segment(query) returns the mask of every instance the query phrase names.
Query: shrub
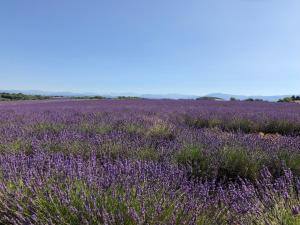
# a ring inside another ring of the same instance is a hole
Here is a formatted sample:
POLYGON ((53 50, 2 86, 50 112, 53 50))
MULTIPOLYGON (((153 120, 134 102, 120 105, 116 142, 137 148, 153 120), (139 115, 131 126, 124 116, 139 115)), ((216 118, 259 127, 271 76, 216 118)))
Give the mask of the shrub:
POLYGON ((150 128, 147 133, 148 136, 154 139, 166 139, 171 140, 175 138, 175 135, 173 133, 173 129, 168 124, 162 123, 157 123, 150 127, 150 128))
POLYGON ((33 148, 32 144, 28 141, 22 140, 17 140, 4 144, 0 144, 0 152, 3 153, 16 153, 23 152, 27 155, 29 155, 33 153, 33 148))
POLYGON ((269 169, 271 173, 272 173, 274 177, 278 177, 284 174, 284 169, 290 169, 293 173, 296 176, 300 176, 300 154, 295 152, 290 152, 285 150, 281 150, 271 159, 270 160, 269 169))
POLYGON ((195 128, 212 128, 216 127, 221 129, 224 131, 236 132, 253 133, 261 132, 266 133, 288 135, 296 135, 300 134, 300 126, 298 122, 294 122, 290 120, 284 119, 273 119, 271 118, 266 120, 258 121, 247 118, 240 117, 208 117, 194 118, 190 116, 185 115, 183 118, 184 124, 190 127, 195 128))
POLYGON ((38 123, 34 125, 33 126, 33 132, 37 134, 51 133, 58 134, 63 130, 66 128, 64 124, 53 123, 47 122, 40 122, 42 123, 38 123))
POLYGON ((220 154, 220 164, 218 170, 218 178, 222 179, 231 180, 235 180, 239 178, 243 178, 248 179, 253 181, 258 178, 259 174, 263 167, 266 163, 263 158, 258 151, 253 152, 249 152, 246 150, 239 147, 225 147, 220 154))
POLYGON ((131 134, 135 135, 138 134, 143 134, 145 131, 143 127, 141 125, 133 123, 128 123, 130 124, 126 124, 123 129, 124 129, 125 132, 131 134))
POLYGON ((86 122, 84 122, 79 125, 79 131, 81 131, 81 132, 89 135, 100 134, 105 134, 110 132, 113 131, 113 126, 109 124, 104 124, 100 125, 90 124, 86 122))
POLYGON ((137 158, 141 160, 147 160, 156 161, 160 159, 160 155, 158 151, 156 149, 152 148, 141 148, 140 150, 139 148, 136 154, 137 158))
POLYGON ((113 126, 109 124, 104 124, 102 125, 96 126, 94 129, 96 134, 105 134, 109 133, 114 130, 113 126))
POLYGON ((292 102, 293 101, 291 97, 286 97, 282 99, 277 100, 279 101, 277 102, 292 102))
POLYGON ((106 143, 101 146, 100 145, 100 149, 98 149, 97 154, 99 156, 101 156, 103 153, 109 156, 109 158, 113 159, 114 160, 121 159, 119 158, 125 157, 123 158, 128 158, 128 154, 130 154, 130 152, 126 151, 126 149, 122 145, 115 143, 106 143))
POLYGON ((253 125, 252 121, 251 121, 247 119, 240 118, 236 118, 226 124, 227 123, 223 122, 224 124, 225 129, 229 130, 230 131, 242 131, 248 133, 253 131, 253 125))
POLYGON ((197 120, 193 121, 193 126, 197 128, 202 128, 209 127, 209 119, 199 118, 200 119, 195 119, 197 120))
POLYGON ((208 122, 209 128, 215 128, 216 127, 221 128, 222 126, 222 120, 221 120, 217 118, 212 118, 214 119, 210 119, 208 122))
POLYGON ((210 177, 212 172, 211 168, 209 167, 212 165, 211 160, 211 158, 204 152, 202 147, 193 145, 188 145, 183 148, 180 152, 176 154, 175 159, 178 164, 188 170, 189 173, 191 177, 196 177, 194 178, 201 177, 210 177))
POLYGON ((5 100, 43 100, 51 98, 49 96, 33 95, 27 95, 20 93, 0 93, 0 100, 4 99, 5 100))
POLYGON ((204 178, 221 180, 226 181, 234 181, 240 178, 249 180, 253 181, 259 178, 261 170, 264 168, 262 167, 269 165, 268 157, 262 152, 257 150, 252 152, 247 151, 241 147, 235 146, 226 146, 221 150, 217 152, 211 153, 205 152, 201 146, 189 145, 186 146, 180 151, 175 155, 175 160, 177 164, 187 170, 190 177, 193 178, 204 178))

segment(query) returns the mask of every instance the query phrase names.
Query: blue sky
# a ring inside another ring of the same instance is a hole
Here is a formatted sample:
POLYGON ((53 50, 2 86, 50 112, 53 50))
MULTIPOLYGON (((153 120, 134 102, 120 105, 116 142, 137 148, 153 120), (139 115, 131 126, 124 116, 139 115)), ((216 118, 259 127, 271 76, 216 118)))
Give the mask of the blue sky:
POLYGON ((214 92, 221 92, 235 94, 258 94, 263 95, 286 94, 300 94, 300 0, 189 0, 78 0, 25 0, 10 0, 0 2, 0 89, 15 89, 32 90, 87 92, 106 93, 115 92, 196 94, 201 95, 214 92))

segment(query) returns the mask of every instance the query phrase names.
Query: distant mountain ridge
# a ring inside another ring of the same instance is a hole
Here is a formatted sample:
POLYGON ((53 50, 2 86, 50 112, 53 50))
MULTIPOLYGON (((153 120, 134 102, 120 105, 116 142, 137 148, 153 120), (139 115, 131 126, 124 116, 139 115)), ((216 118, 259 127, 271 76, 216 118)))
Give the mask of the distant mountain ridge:
POLYGON ((261 99, 267 101, 278 101, 278 100, 286 97, 290 97, 292 95, 283 95, 265 96, 257 95, 257 96, 237 95, 228 94, 218 93, 214 93, 206 95, 206 97, 216 97, 221 98, 225 100, 230 100, 230 98, 235 98, 241 100, 245 100, 250 98, 255 99, 261 99))
POLYGON ((168 94, 138 94, 129 92, 119 93, 110 93, 102 94, 90 92, 81 93, 69 92, 53 92, 49 91, 31 90, 0 90, 0 92, 13 93, 21 93, 30 95, 34 95, 55 96, 73 97, 88 96, 98 96, 100 95, 106 97, 112 97, 112 98, 120 96, 130 96, 143 98, 150 99, 195 99, 200 96, 194 95, 189 95, 172 93, 168 94))
POLYGON ((114 98, 120 96, 130 96, 143 98, 150 99, 195 99, 203 97, 213 97, 222 99, 226 100, 230 100, 230 98, 235 98, 241 100, 249 99, 250 98, 257 99, 261 99, 267 101, 278 101, 278 100, 286 97, 290 97, 292 95, 284 95, 264 96, 257 95, 257 96, 238 95, 219 93, 213 93, 206 95, 202 96, 196 95, 192 95, 172 93, 168 94, 138 94, 129 92, 119 93, 112 93, 102 94, 90 92, 79 93, 71 92, 64 92, 60 91, 56 92, 49 91, 31 90, 0 90, 0 92, 13 93, 21 93, 31 95, 57 96, 72 97, 93 96, 97 96, 101 95, 101 96, 114 98))

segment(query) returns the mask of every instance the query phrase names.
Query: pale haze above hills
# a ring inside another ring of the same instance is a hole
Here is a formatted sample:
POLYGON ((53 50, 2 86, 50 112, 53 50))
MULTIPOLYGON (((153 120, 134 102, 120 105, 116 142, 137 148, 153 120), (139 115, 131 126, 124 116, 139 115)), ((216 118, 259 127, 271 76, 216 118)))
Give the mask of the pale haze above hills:
POLYGON ((144 98, 149 99, 195 99, 199 97, 215 97, 220 98, 226 100, 230 100, 230 98, 235 98, 240 100, 244 100, 249 98, 256 99, 261 99, 267 101, 277 101, 282 98, 291 96, 289 95, 284 95, 264 96, 256 95, 258 96, 237 95, 233 94, 215 93, 208 94, 203 96, 195 95, 180 94, 176 93, 164 94, 141 94, 126 92, 128 93, 103 93, 103 94, 88 92, 79 93, 71 92, 54 92, 50 91, 30 90, 0 90, 0 92, 15 93, 19 93, 35 95, 54 96, 74 97, 77 96, 95 96, 99 95, 107 97, 127 96, 131 96, 144 98))

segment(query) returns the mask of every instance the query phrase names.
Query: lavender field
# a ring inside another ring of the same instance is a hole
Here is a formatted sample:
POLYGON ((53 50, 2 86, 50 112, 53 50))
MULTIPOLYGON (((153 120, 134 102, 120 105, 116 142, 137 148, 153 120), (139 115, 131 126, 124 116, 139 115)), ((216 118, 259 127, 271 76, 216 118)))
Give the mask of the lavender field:
POLYGON ((227 102, 184 100, 48 100, 38 101, 0 102, 0 224, 200 224, 257 224, 261 225, 290 224, 300 224, 300 105, 295 103, 244 102, 237 101, 227 102))

